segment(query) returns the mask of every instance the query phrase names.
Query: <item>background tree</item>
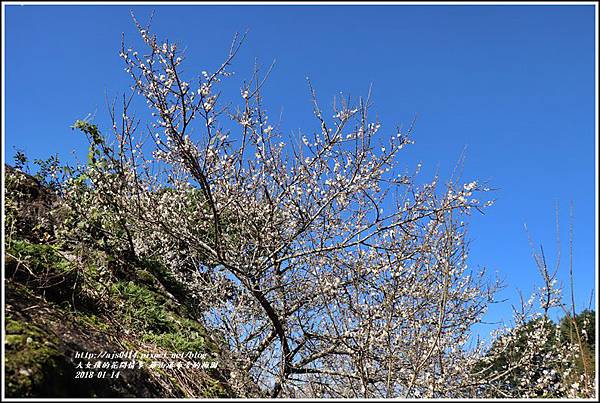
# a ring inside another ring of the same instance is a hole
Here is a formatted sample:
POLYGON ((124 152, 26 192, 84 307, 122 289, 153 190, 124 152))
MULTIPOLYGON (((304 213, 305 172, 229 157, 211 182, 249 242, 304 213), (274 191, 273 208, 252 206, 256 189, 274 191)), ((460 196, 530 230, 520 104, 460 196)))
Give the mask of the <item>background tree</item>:
MULTIPOLYGON (((575 335, 575 330, 570 316, 563 316, 558 325, 543 317, 531 320, 514 328, 507 336, 497 339, 484 358, 474 367, 474 371, 491 380, 484 385, 484 395, 493 395, 535 397, 581 396, 582 378, 594 378, 594 353, 593 342, 586 338, 583 343, 584 356, 579 354, 579 345, 575 335), (591 373, 586 375, 586 368, 591 368, 591 373), (584 369, 583 360, 587 361, 584 369)), ((585 334, 594 335, 594 312, 586 310, 574 317, 583 330, 584 322, 587 329, 585 334)))

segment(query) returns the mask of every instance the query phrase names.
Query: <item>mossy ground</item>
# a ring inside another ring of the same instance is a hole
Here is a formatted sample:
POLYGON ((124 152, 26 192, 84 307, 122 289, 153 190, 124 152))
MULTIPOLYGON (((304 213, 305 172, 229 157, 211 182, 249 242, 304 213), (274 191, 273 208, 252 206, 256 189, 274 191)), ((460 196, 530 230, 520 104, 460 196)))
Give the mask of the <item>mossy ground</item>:
POLYGON ((57 369, 57 365, 60 355, 56 338, 48 334, 41 328, 32 324, 17 320, 11 317, 6 317, 5 327, 6 331, 5 347, 6 355, 5 361, 6 379, 6 396, 20 396, 25 397, 30 396, 37 386, 43 383, 45 378, 57 369))

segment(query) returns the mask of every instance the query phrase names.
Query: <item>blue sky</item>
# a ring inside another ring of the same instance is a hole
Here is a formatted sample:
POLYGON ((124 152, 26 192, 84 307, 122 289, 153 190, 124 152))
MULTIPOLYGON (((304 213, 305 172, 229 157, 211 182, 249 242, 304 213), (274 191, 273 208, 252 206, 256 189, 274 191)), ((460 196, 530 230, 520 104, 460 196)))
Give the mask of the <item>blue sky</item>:
POLYGON ((118 54, 123 32, 127 41, 138 43, 129 13, 130 9, 144 22, 154 9, 154 31, 187 46, 187 72, 213 71, 223 59, 234 33, 249 30, 248 39, 233 65, 236 75, 225 87, 237 92, 242 79, 249 77, 255 58, 266 67, 276 58, 276 65, 265 89, 266 104, 274 120, 281 115, 281 127, 288 132, 315 129, 305 77, 309 75, 323 105, 341 91, 354 96, 364 95, 373 83, 374 108, 385 130, 393 131, 398 123, 406 126, 418 115, 413 144, 404 155, 405 168, 412 169, 420 160, 423 164, 421 180, 429 180, 435 171, 448 177, 466 146, 464 180, 483 179, 496 189, 493 196, 498 202, 484 214, 472 216, 470 265, 497 271, 509 287, 498 296, 510 301, 492 307, 488 320, 510 317, 510 303, 517 301, 516 287, 527 293, 538 278, 523 225, 525 221, 537 243, 543 243, 550 261, 556 255, 555 206, 560 205, 563 280, 568 270, 568 239, 569 201, 574 202, 574 267, 578 307, 587 306, 595 281, 595 149, 594 6, 584 6, 392 6, 80 6, 6 6, 5 156, 10 161, 16 149, 23 149, 33 160, 57 153, 65 160, 86 156, 83 138, 68 127, 76 120, 94 112, 100 128, 108 127, 105 94, 112 98, 127 89, 130 83, 118 54))

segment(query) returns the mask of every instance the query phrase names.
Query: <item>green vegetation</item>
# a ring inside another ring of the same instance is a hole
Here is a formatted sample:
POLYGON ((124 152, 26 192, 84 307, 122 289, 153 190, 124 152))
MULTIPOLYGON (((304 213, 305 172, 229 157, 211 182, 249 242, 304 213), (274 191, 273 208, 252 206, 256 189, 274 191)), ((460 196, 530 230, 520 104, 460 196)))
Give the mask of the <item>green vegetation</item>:
MULTIPOLYGON (((179 351, 206 352, 214 351, 216 347, 207 342, 205 329, 198 322, 182 316, 178 312, 178 307, 174 302, 163 295, 133 281, 115 283, 112 289, 118 296, 114 298, 119 302, 118 310, 123 325, 128 329, 134 329, 142 335, 142 340, 151 342, 175 352, 179 351)), ((147 278, 151 275, 146 271, 137 271, 147 278)))
MULTIPOLYGON (((7 239, 5 253, 7 299, 6 324, 6 394, 10 397, 220 397, 232 395, 218 369, 188 370, 185 375, 165 369, 134 371, 121 381, 106 382, 90 381, 81 388, 75 386, 73 351, 121 351, 130 350, 169 353, 195 352, 205 353, 209 360, 220 351, 195 316, 196 309, 186 287, 158 262, 136 258, 123 252, 119 244, 103 243, 101 237, 94 238, 93 230, 102 228, 102 212, 94 212, 87 221, 54 199, 45 186, 49 183, 41 177, 35 177, 7 167, 6 194, 7 218, 5 225, 7 239), (92 236, 77 239, 68 231, 84 231, 92 236), (61 215, 61 226, 53 224, 55 214, 61 215)), ((40 175, 48 175, 50 163, 43 165, 40 175)))
POLYGON ((26 264, 28 271, 32 271, 32 275, 40 275, 46 272, 51 271, 57 274, 65 274, 73 269, 67 260, 60 256, 59 248, 55 245, 43 244, 35 244, 25 240, 15 240, 7 246, 7 252, 12 255, 22 264, 26 264))

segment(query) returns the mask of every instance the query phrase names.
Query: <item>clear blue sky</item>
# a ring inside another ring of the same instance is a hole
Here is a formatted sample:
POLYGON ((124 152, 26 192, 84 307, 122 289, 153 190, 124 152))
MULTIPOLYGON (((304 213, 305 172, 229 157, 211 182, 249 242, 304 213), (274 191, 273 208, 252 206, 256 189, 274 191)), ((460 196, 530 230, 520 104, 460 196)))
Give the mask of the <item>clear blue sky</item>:
POLYGON ((236 92, 241 79, 248 77, 255 58, 267 66, 274 58, 278 61, 266 88, 266 100, 273 119, 282 114, 282 126, 286 131, 315 129, 305 78, 309 75, 324 105, 340 90, 357 96, 365 93, 373 82, 374 108, 386 129, 393 130, 398 123, 406 125, 418 114, 414 145, 404 155, 407 169, 422 161, 424 182, 437 170, 445 177, 451 172, 465 146, 467 151, 463 178, 487 180, 495 189, 496 205, 472 219, 470 264, 496 270, 510 286, 499 296, 510 301, 492 308, 489 320, 510 316, 510 302, 516 302, 516 287, 527 292, 538 279, 523 226, 526 221, 535 240, 543 243, 551 261, 555 255, 555 205, 560 204, 563 274, 567 273, 569 202, 574 201, 574 265, 578 306, 587 305, 595 280, 595 207, 594 6, 222 6, 7 6, 6 11, 6 156, 9 161, 18 147, 32 158, 44 158, 57 152, 68 161, 73 152, 84 157, 84 141, 68 127, 76 120, 96 111, 96 123, 107 128, 105 93, 112 97, 127 89, 130 83, 118 54, 123 31, 132 42, 136 35, 128 12, 131 8, 143 22, 154 8, 154 31, 188 46, 187 71, 215 70, 227 50, 234 32, 249 29, 249 36, 233 67, 237 74, 229 83, 236 92))

